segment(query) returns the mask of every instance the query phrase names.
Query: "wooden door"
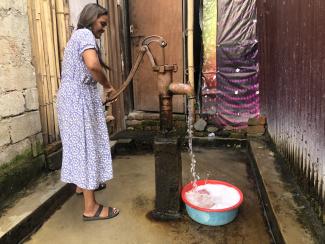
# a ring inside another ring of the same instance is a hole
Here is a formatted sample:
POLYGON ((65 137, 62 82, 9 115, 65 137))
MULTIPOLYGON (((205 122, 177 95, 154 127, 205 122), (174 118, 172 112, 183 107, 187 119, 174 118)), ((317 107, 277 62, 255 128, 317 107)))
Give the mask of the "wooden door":
MULTIPOLYGON (((183 83, 183 57, 182 24, 182 0, 133 0, 129 2, 130 33, 131 41, 131 48, 133 63, 135 61, 139 47, 139 43, 145 36, 154 35, 158 35, 164 37, 168 44, 165 50, 166 64, 178 64, 178 70, 173 77, 174 82, 183 83)), ((159 103, 156 73, 153 72, 147 56, 146 55, 138 71, 133 80, 134 104, 135 110, 150 111, 159 111, 159 103)), ((178 95, 173 97, 173 112, 184 112, 184 100, 183 96, 178 95)), ((153 55, 159 57, 160 51, 158 45, 152 45, 153 47, 152 51, 153 55)))

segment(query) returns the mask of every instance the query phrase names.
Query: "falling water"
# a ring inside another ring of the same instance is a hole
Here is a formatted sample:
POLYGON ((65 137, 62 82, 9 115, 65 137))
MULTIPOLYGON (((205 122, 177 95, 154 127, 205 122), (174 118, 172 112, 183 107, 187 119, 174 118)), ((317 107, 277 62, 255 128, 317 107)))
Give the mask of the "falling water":
MULTIPOLYGON (((193 204, 200 207, 204 208, 208 208, 212 209, 216 206, 222 208, 223 205, 220 205, 221 199, 218 192, 216 193, 214 189, 205 189, 206 187, 210 188, 210 184, 207 184, 208 178, 210 173, 208 171, 206 180, 204 185, 198 186, 197 182, 200 178, 196 170, 196 160, 195 155, 193 152, 193 117, 194 113, 192 104, 189 104, 188 107, 187 131, 188 135, 188 141, 189 149, 188 147, 189 154, 191 161, 191 171, 193 178, 193 182, 192 180, 193 187, 190 191, 186 192, 186 198, 193 204)), ((194 102, 191 99, 190 102, 194 102)))
MULTIPOLYGON (((191 171, 193 178, 193 186, 195 190, 197 187, 196 181, 200 179, 200 178, 196 171, 196 162, 195 155, 193 152, 193 120, 194 110, 193 112, 194 106, 190 106, 193 104, 188 104, 188 114, 187 125, 188 141, 189 149, 188 147, 189 154, 191 161, 191 171)), ((188 101, 190 102, 189 103, 193 102, 193 99, 192 99, 188 101)))

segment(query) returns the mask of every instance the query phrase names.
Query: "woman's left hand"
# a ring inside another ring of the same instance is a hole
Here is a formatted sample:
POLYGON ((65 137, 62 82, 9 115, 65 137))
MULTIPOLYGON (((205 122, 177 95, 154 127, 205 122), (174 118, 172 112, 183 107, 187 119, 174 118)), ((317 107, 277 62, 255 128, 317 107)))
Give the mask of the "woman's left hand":
POLYGON ((117 100, 117 98, 113 100, 109 98, 115 97, 113 96, 115 95, 117 91, 112 87, 110 88, 105 90, 105 103, 109 103, 107 102, 111 103, 117 100))

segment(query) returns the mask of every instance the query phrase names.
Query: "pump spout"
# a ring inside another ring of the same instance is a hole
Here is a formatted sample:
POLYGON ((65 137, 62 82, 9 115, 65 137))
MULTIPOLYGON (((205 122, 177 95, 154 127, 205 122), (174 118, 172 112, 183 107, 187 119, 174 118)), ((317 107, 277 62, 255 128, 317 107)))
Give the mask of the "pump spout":
POLYGON ((193 98, 194 96, 194 90, 192 86, 188 84, 176 83, 171 83, 168 88, 170 92, 174 95, 186 95, 190 98, 193 98))

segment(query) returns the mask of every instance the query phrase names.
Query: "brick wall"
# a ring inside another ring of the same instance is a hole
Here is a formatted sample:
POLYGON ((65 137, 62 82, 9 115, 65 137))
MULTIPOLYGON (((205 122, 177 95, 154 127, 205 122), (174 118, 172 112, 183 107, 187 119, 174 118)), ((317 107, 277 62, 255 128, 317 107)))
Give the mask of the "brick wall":
POLYGON ((27 8, 27 0, 12 0, 10 1, 0 1, 0 92, 0 165, 8 163, 12 161, 18 156, 32 153, 34 157, 41 153, 42 139, 38 99, 38 95, 34 68, 31 63, 32 59, 31 52, 31 44, 28 21, 27 8))

